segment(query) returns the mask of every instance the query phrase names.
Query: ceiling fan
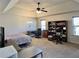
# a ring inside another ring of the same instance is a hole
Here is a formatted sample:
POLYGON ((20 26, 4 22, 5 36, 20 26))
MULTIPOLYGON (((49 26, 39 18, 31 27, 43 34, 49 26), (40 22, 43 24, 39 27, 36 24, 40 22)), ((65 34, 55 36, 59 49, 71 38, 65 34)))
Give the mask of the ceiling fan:
POLYGON ((41 11, 44 12, 49 12, 44 9, 46 8, 41 8, 39 7, 40 3, 40 2, 37 3, 38 5, 37 9, 36 7, 37 13, 40 13, 41 11))

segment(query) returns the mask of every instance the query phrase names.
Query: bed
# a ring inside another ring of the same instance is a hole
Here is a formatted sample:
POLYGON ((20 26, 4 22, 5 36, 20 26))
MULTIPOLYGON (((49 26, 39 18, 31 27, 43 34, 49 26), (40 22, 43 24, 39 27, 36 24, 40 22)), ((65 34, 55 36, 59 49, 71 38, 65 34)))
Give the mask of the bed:
POLYGON ((33 38, 28 35, 22 34, 16 34, 14 35, 9 35, 5 38, 8 40, 10 39, 15 40, 18 45, 24 44, 27 43, 31 43, 32 39, 33 38))

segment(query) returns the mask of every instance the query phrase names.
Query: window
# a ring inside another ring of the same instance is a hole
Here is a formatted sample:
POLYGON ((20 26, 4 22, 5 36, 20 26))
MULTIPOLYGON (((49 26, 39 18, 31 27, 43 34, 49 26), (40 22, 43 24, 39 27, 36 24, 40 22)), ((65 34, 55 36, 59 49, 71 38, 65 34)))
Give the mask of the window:
POLYGON ((47 21, 43 20, 41 22, 41 30, 46 30, 46 22, 47 21))
POLYGON ((26 23, 26 31, 35 31, 36 29, 36 21, 34 20, 28 20, 26 23))
POLYGON ((79 17, 73 17, 72 22, 73 20, 72 24, 73 22, 73 34, 75 35, 79 35, 79 17))

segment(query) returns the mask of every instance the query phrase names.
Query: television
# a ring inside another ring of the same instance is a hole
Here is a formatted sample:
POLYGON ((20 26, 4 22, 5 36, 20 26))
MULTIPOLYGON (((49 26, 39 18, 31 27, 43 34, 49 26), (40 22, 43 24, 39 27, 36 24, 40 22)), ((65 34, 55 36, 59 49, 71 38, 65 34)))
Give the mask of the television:
POLYGON ((4 47, 4 27, 0 27, 0 48, 4 47))

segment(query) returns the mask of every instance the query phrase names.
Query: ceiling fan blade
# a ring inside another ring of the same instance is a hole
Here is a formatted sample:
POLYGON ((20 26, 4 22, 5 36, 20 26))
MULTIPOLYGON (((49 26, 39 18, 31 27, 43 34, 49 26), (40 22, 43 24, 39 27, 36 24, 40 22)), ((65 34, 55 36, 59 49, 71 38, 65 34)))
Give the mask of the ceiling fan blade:
POLYGON ((40 11, 47 12, 49 11, 43 10, 40 11))
POLYGON ((44 9, 46 8, 41 8, 44 9))

